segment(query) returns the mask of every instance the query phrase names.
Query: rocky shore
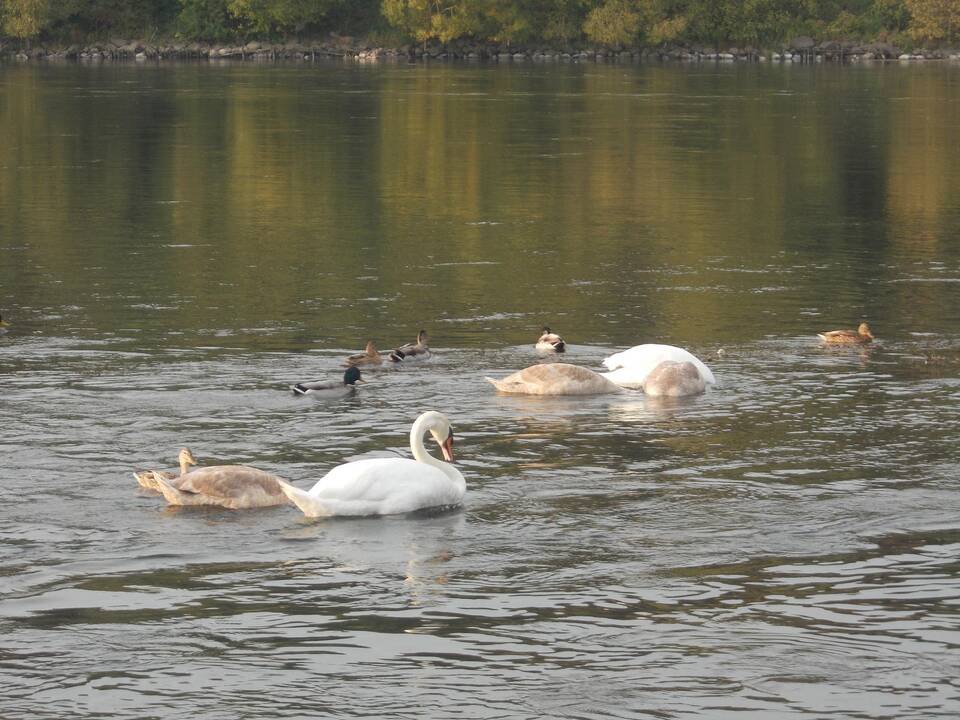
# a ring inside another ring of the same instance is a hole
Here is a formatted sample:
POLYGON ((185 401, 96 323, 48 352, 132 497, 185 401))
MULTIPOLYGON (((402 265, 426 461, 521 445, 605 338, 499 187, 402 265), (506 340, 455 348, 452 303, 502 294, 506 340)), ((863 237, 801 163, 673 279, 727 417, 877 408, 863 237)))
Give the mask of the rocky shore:
POLYGON ((704 61, 803 62, 857 62, 875 60, 919 61, 924 60, 960 60, 960 50, 924 49, 906 52, 889 43, 862 43, 832 40, 819 41, 808 37, 795 38, 776 49, 693 46, 616 49, 589 47, 540 48, 517 48, 472 42, 430 43, 392 48, 379 47, 361 39, 333 35, 326 38, 310 41, 275 43, 254 41, 230 45, 114 39, 82 45, 56 46, 37 44, 28 49, 0 40, 0 58, 28 61, 32 60, 127 61, 141 62, 167 60, 250 61, 260 62, 293 61, 303 62, 334 58, 364 62, 393 60, 406 62, 417 61, 470 60, 500 62, 631 62, 647 60, 700 62, 704 61))

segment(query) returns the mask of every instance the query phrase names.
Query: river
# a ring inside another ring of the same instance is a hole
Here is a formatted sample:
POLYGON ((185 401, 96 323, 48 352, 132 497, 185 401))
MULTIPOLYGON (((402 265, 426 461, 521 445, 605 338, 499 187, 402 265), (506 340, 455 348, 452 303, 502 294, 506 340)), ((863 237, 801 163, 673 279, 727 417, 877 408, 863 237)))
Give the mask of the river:
POLYGON ((0 339, 0 659, 3 718, 737 718, 954 718, 960 711, 960 442, 960 68, 956 64, 804 65, 238 65, 0 65, 0 313, 11 325, 0 339), (462 509, 383 518, 308 520, 292 507, 249 511, 169 507, 135 485, 132 470, 173 465, 179 448, 188 445, 204 464, 247 462, 306 487, 345 459, 408 454, 408 427, 425 408, 449 415, 468 492, 462 509), (649 341, 685 346, 709 364, 720 381, 703 396, 666 403, 634 393, 585 399, 500 396, 484 381, 540 361, 532 346, 544 324, 565 336, 568 361, 596 369, 611 352, 649 341), (384 350, 410 340, 427 328, 434 356, 419 364, 370 370, 354 395, 322 403, 288 393, 290 382, 339 377, 341 359, 373 338, 384 350), (878 339, 868 347, 825 347, 815 333, 854 326, 867 319, 878 339))

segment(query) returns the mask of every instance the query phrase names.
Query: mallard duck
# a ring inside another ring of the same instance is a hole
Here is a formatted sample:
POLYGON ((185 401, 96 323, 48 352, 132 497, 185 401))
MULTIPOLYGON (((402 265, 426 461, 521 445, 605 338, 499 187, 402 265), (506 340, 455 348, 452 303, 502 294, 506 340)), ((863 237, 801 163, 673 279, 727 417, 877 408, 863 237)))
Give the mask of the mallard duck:
POLYGON ((2 315, 0 315, 0 334, 4 334, 4 333, 8 332, 8 328, 10 327, 10 323, 2 319, 2 315))
POLYGON ((237 509, 274 506, 289 503, 281 488, 282 479, 268 472, 247 466, 228 465, 199 468, 184 474, 172 481, 163 474, 154 474, 157 488, 170 505, 184 506, 191 505, 206 505, 237 509))
POLYGON ((861 344, 871 342, 874 338, 867 323, 862 321, 856 331, 850 330, 835 330, 822 333, 818 333, 818 337, 825 342, 830 343, 843 343, 848 344, 857 343, 861 344))
POLYGON ((410 446, 414 459, 400 458, 379 458, 354 461, 334 467, 307 492, 285 482, 280 483, 281 490, 309 517, 386 515, 409 512, 424 508, 460 505, 466 490, 464 477, 453 465, 453 432, 448 419, 437 411, 427 411, 417 418, 410 431, 410 446), (433 458, 424 447, 423 436, 428 430, 441 448, 446 463, 433 458))
POLYGON ((166 471, 146 470, 133 473, 140 486, 153 491, 160 492, 157 478, 160 477, 168 481, 173 481, 185 475, 189 472, 189 466, 198 464, 191 451, 187 448, 182 448, 178 456, 178 460, 180 468, 180 475, 178 476, 171 472, 166 471))
POLYGON ((394 362, 400 362, 415 359, 425 359, 430 356, 430 352, 427 342, 427 332, 422 329, 418 332, 416 342, 403 345, 393 350, 389 356, 390 360, 394 362))
POLYGON ((564 363, 550 363, 531 366, 499 380, 488 377, 484 378, 500 392, 515 394, 546 395, 590 395, 622 392, 621 387, 613 383, 602 375, 582 367, 564 363))
POLYGON ((560 353, 565 351, 565 344, 562 338, 551 331, 550 327, 544 326, 541 334, 534 347, 539 351, 560 353))
POLYGON ((607 357, 602 361, 609 371, 601 375, 622 387, 633 389, 643 389, 648 375, 665 360, 680 363, 688 362, 694 365, 705 384, 715 384, 716 380, 711 370, 695 356, 685 349, 673 346, 657 344, 642 344, 607 357))
POLYGON ((320 381, 294 384, 291 388, 293 394, 299 396, 307 395, 332 397, 347 394, 354 390, 356 383, 366 382, 361 379, 361 373, 359 367, 351 366, 344 373, 342 382, 332 381, 320 381))
POLYGON ((382 357, 377 350, 373 340, 367 342, 365 352, 349 356, 346 360, 344 364, 348 366, 361 365, 374 365, 382 363, 382 357))
POLYGON ((680 362, 665 360, 658 364, 647 376, 642 387, 643 392, 647 395, 655 397, 680 397, 703 393, 706 387, 706 382, 694 363, 688 361, 680 362))

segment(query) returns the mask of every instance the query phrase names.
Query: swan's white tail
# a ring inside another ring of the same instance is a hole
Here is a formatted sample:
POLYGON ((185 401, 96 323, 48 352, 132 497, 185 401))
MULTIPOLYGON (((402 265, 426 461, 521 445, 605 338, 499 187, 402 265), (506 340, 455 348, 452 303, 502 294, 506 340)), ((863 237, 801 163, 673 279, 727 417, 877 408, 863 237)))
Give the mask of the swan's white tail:
POLYGON ((308 517, 323 517, 332 514, 321 502, 307 492, 284 481, 279 481, 280 488, 289 499, 308 517))

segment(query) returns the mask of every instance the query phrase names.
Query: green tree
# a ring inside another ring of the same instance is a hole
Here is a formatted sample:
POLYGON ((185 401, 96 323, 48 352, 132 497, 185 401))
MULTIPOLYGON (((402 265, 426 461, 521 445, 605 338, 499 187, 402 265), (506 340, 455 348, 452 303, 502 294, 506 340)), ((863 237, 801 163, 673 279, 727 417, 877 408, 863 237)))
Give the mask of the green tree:
POLYGON ((582 35, 582 27, 588 10, 592 8, 594 4, 591 0, 552 0, 542 3, 543 8, 537 19, 543 39, 549 41, 558 40, 566 43, 582 35))
POLYGON ((954 41, 960 38, 960 0, 906 0, 906 5, 912 17, 909 27, 909 34, 918 41, 931 42, 954 41))
POLYGON ((817 4, 817 0, 743 0, 739 3, 735 0, 690 0, 690 36, 696 39, 718 43, 728 41, 738 44, 762 44, 784 40, 790 34, 797 31, 803 23, 804 18, 809 17, 808 9, 811 4, 817 4))
POLYGON ((0 7, 2 11, 3 30, 12 37, 28 41, 38 36, 43 29, 49 17, 49 0, 6 0, 0 7))
POLYGON ((635 3, 628 0, 607 0, 602 4, 589 12, 583 25, 583 29, 587 37, 594 42, 609 46, 625 45, 630 44, 637 39, 641 26, 641 15, 635 3))
POLYGON ((683 0, 635 0, 641 16, 641 25, 642 39, 649 44, 656 45, 681 39, 684 35, 689 23, 686 13, 688 3, 683 0))
POLYGON ((178 0, 45 0, 7 0, 8 7, 18 6, 22 11, 31 6, 26 15, 32 15, 32 22, 39 20, 42 32, 48 37, 61 40, 88 37, 101 38, 109 34, 126 34, 140 36, 161 34, 169 29, 179 10, 178 0))
POLYGON ((228 0, 227 9, 242 28, 253 34, 269 34, 280 33, 286 35, 293 33, 300 34, 309 27, 321 25, 332 8, 343 0, 228 0))
POLYGON ((459 37, 470 36, 484 38, 489 37, 493 29, 490 25, 490 4, 482 0, 452 0, 445 2, 434 0, 383 0, 382 11, 387 20, 396 27, 420 42, 436 39, 446 42, 459 37))
POLYGON ((229 35, 232 28, 228 19, 227 0, 180 0, 180 9, 176 22, 177 31, 181 36, 196 40, 209 40, 216 41, 226 39, 229 35))
POLYGON ((909 11, 904 0, 873 0, 866 13, 872 22, 866 31, 871 32, 878 32, 887 31, 898 32, 907 28, 910 18, 909 11))

